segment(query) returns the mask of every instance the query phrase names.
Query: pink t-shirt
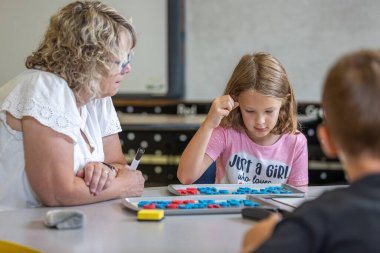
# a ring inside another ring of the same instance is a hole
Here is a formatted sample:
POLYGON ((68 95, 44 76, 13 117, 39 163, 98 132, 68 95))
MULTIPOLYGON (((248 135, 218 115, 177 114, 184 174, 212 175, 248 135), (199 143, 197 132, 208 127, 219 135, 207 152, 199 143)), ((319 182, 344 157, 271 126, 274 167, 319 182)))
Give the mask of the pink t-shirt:
POLYGON ((247 135, 245 131, 240 132, 230 128, 217 127, 213 132, 206 151, 207 155, 216 162, 216 178, 215 183, 231 183, 235 184, 244 183, 268 183, 277 184, 286 183, 295 186, 308 185, 308 154, 306 137, 302 133, 292 134, 283 134, 277 142, 270 146, 261 146, 252 141, 247 135))

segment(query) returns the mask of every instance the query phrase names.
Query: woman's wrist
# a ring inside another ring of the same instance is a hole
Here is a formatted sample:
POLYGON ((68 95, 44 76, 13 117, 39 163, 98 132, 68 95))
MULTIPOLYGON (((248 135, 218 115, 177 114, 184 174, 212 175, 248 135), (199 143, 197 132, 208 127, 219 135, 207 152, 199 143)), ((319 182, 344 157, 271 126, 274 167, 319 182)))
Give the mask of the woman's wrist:
POLYGON ((104 162, 101 163, 103 164, 109 168, 110 168, 111 171, 115 173, 115 177, 117 175, 118 171, 118 169, 114 166, 108 163, 104 162))

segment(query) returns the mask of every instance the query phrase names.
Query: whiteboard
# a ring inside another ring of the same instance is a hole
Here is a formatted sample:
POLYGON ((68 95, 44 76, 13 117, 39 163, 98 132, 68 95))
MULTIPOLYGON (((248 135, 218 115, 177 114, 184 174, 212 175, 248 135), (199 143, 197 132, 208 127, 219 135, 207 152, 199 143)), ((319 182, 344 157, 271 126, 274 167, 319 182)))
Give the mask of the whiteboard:
POLYGON ((380 1, 374 0, 191 0, 186 2, 186 71, 185 83, 187 99, 194 99, 209 100, 221 94, 233 70, 243 54, 263 51, 271 53, 282 62, 295 89, 296 100, 301 101, 316 102, 320 101, 321 89, 326 70, 338 56, 349 51, 361 48, 379 48, 380 42, 380 1))
MULTIPOLYGON (((132 62, 132 70, 123 81, 119 93, 166 94, 168 87, 168 79, 167 26, 167 0, 104 0, 103 2, 115 8, 119 13, 128 18, 132 17, 138 35, 137 44, 132 62)), ((25 69, 24 65, 26 57, 36 50, 43 35, 48 25, 50 17, 60 8, 73 1, 61 0, 0 0, 0 86, 21 72, 25 69)))

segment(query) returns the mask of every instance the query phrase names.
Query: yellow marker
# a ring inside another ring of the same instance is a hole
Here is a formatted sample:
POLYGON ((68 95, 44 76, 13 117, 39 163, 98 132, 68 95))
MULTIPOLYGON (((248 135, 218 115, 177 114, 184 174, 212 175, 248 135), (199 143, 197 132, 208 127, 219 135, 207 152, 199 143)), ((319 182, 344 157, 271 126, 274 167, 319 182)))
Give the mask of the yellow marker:
POLYGON ((144 210, 139 210, 137 214, 137 219, 140 220, 147 220, 158 221, 163 219, 164 217, 164 210, 158 209, 142 209, 144 210))

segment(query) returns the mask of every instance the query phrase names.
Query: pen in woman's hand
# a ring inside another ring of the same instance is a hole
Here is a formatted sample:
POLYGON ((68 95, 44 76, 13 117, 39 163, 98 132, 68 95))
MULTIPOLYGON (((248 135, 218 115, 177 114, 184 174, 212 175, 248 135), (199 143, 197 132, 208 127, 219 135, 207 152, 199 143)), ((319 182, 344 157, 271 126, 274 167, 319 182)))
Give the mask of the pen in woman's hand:
POLYGON ((136 170, 139 164, 141 158, 145 151, 143 148, 139 148, 137 151, 135 156, 130 166, 129 170, 136 170))

